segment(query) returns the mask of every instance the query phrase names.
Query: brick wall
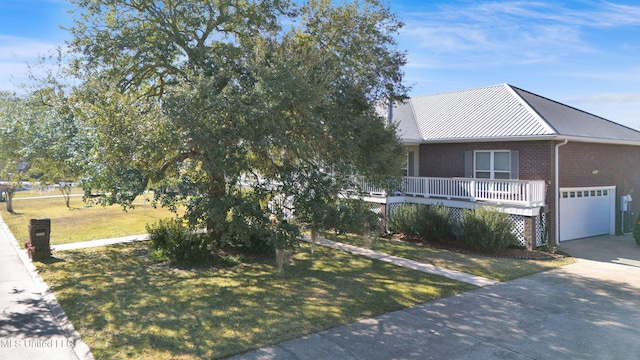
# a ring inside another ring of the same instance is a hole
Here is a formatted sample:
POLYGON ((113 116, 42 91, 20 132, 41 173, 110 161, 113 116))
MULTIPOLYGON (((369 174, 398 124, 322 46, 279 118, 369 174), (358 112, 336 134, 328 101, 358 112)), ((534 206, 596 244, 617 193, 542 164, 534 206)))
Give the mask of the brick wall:
POLYGON ((482 143, 436 144, 421 144, 419 153, 420 169, 420 176, 431 177, 464 177, 464 151, 485 150, 519 150, 520 171, 519 178, 523 180, 542 180, 551 181, 553 176, 554 143, 550 141, 530 141, 526 142, 504 142, 482 143))
MULTIPOLYGON (((617 186, 616 202, 619 202, 619 195, 630 194, 635 198, 631 205, 636 218, 640 212, 640 146, 633 146, 571 142, 559 148, 560 173, 559 178, 561 187, 617 186)), ((439 144, 421 144, 419 154, 419 175, 429 177, 464 177, 464 151, 485 150, 519 150, 519 179, 524 180, 545 180, 547 184, 546 202, 549 206, 551 235, 555 237, 554 168, 554 148, 557 141, 524 141, 520 142, 510 142, 439 144)), ((620 213, 616 212, 616 229, 620 228, 620 213)))
POLYGON ((616 231, 620 230, 619 196, 630 194, 634 197, 630 207, 637 217, 640 212, 640 146, 635 146, 571 142, 561 147, 559 152, 560 172, 559 179, 560 187, 616 186, 616 231))
MULTIPOLYGON (((515 141, 513 142, 470 143, 440 144, 424 144, 420 146, 419 158, 420 164, 419 168, 420 176, 431 177, 464 177, 464 151, 485 150, 519 150, 519 180, 544 180, 547 184, 546 204, 548 204, 550 214, 554 214, 555 209, 554 202, 554 153, 555 141, 515 141)), ((555 226, 555 220, 553 215, 548 217, 551 234, 553 237, 555 226)))

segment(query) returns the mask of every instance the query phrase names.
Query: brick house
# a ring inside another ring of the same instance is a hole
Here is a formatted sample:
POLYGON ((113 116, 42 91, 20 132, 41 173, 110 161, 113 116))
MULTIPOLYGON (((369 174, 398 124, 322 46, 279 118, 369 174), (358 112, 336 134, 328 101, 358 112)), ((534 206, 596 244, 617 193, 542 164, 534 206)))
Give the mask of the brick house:
POLYGON ((613 122, 507 84, 476 89, 414 97, 394 106, 387 117, 397 125, 399 135, 407 150, 407 166, 402 192, 391 196, 370 196, 369 201, 384 203, 388 212, 396 203, 406 202, 447 205, 454 209, 472 208, 480 204, 491 204, 512 215, 523 245, 532 248, 547 242, 557 242, 605 234, 619 234, 630 231, 631 220, 640 208, 640 132, 613 122))

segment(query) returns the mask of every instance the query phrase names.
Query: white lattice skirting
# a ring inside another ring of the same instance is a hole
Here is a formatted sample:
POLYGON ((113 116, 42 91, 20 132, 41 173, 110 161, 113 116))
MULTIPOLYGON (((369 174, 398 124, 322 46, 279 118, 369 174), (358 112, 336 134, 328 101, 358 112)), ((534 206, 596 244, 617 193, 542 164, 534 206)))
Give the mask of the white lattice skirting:
MULTIPOLYGON (((525 216, 520 215, 510 214, 510 220, 512 221, 513 227, 512 231, 518 241, 520 246, 526 246, 524 233, 525 231, 525 216)), ((545 233, 546 215, 542 212, 540 216, 536 217, 535 225, 536 246, 541 246, 546 244, 545 233)), ((450 207, 450 218, 461 221, 463 208, 450 207)), ((388 217, 398 208, 404 205, 406 203, 388 203, 386 211, 388 217)), ((380 206, 376 203, 378 210, 376 211, 372 205, 372 210, 378 214, 380 214, 380 206)))

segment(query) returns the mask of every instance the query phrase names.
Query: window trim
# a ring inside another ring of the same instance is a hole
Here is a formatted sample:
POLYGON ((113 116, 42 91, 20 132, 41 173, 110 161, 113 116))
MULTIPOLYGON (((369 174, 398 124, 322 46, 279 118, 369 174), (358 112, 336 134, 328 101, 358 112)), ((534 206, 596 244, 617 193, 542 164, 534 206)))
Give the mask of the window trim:
POLYGON ((511 179, 513 172, 511 161, 512 157, 512 150, 501 149, 499 150, 474 150, 473 155, 473 177, 478 178, 477 174, 489 172, 489 179, 494 180, 496 173, 503 174, 507 174, 507 179, 496 179, 498 180, 506 180, 511 179), (495 170, 495 153, 507 153, 509 158, 509 171, 495 170), (477 153, 490 153, 490 170, 477 170, 477 153))

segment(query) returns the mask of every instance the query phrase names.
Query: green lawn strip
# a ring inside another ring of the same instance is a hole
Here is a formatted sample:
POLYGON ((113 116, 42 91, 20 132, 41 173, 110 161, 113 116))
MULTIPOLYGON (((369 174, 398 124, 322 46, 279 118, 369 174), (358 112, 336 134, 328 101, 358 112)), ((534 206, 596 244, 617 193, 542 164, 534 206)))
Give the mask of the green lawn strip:
POLYGON ((39 273, 50 286, 74 325, 97 359, 126 359, 130 358, 163 359, 171 358, 190 359, 227 357, 332 327, 474 289, 474 286, 441 277, 429 275, 344 252, 320 247, 312 258, 305 243, 294 256, 290 266, 279 275, 274 259, 256 260, 229 269, 199 268, 183 269, 156 263, 148 258, 146 242, 55 253, 58 259, 48 264, 36 263, 39 273))
POLYGON ((160 219, 170 217, 175 215, 166 209, 160 208, 155 209, 147 203, 145 208, 143 198, 139 197, 134 203, 136 207, 125 212, 120 206, 103 207, 98 205, 89 206, 82 201, 82 197, 71 197, 70 202, 70 208, 66 208, 63 197, 41 198, 25 199, 14 202, 14 214, 2 210, 0 214, 11 230, 21 246, 29 239, 28 228, 29 220, 35 218, 51 218, 51 244, 60 244, 99 239, 116 237, 146 233, 146 224, 155 223, 160 219))
MULTIPOLYGON (((384 253, 449 269, 463 272, 499 281, 507 281, 570 264, 575 261, 571 258, 563 258, 552 260, 530 260, 507 258, 498 258, 457 252, 383 238, 378 238, 373 245, 373 250, 384 253)), ((336 235, 329 233, 323 233, 327 239, 341 242, 357 246, 364 247, 364 241, 362 237, 354 235, 336 235)))

